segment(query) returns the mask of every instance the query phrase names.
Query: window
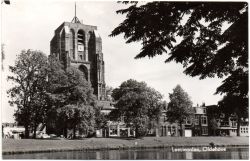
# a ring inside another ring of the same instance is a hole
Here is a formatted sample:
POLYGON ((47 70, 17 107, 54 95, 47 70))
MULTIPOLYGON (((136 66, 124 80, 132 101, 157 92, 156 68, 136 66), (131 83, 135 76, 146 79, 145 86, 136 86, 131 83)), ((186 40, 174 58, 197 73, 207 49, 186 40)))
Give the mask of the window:
POLYGON ((207 125, 207 117, 205 116, 201 116, 201 124, 203 125, 207 125))
POLYGON ((232 132, 236 133, 237 132, 236 129, 233 129, 232 132))
POLYGON ((199 116, 197 114, 195 117, 195 125, 199 125, 199 116))
POLYGON ((130 130, 130 136, 133 136, 134 134, 134 132, 131 128, 130 130))
POLYGON ((168 121, 167 120, 167 117, 164 115, 164 122, 168 121))
POLYGON ((176 133, 176 128, 174 127, 172 127, 172 134, 170 135, 174 136, 176 133))
POLYGON ((110 128, 110 135, 114 135, 112 136, 116 135, 114 136, 118 135, 117 127, 118 129, 117 125, 111 125, 110 128))
POLYGON ((78 44, 78 51, 83 51, 84 49, 84 47, 85 35, 83 30, 79 30, 77 36, 78 42, 77 46, 78 44))
POLYGON ((121 122, 124 122, 124 116, 121 116, 121 122))
POLYGON ((241 129, 240 127, 241 133, 247 133, 248 129, 243 127, 241 129))
POLYGON ((202 135, 207 135, 208 133, 208 128, 206 127, 202 127, 202 135))
POLYGON ((236 120, 232 120, 231 122, 231 126, 234 127, 238 126, 237 125, 236 120))
POLYGON ((190 125, 191 123, 191 119, 190 118, 186 118, 185 117, 184 122, 186 125, 190 125))
POLYGON ((80 60, 83 60, 83 56, 81 54, 80 56, 80 60))
POLYGON ((203 113, 206 113, 206 108, 203 108, 203 113))
POLYGON ((171 132, 171 126, 168 126, 168 135, 171 135, 172 130, 171 132))

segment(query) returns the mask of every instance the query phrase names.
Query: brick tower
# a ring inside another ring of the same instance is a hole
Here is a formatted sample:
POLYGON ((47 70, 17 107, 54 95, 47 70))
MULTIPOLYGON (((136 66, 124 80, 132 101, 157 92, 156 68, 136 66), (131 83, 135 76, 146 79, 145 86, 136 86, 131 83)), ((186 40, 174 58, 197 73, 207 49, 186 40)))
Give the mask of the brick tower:
POLYGON ((75 16, 71 22, 64 22, 55 30, 55 34, 50 43, 50 54, 56 56, 63 64, 65 68, 70 67, 68 66, 73 66, 79 69, 85 74, 86 80, 90 82, 94 90, 94 94, 97 96, 98 100, 105 100, 105 78, 104 63, 102 49, 102 40, 100 36, 97 31, 97 26, 86 25, 81 23, 76 16, 75 16))

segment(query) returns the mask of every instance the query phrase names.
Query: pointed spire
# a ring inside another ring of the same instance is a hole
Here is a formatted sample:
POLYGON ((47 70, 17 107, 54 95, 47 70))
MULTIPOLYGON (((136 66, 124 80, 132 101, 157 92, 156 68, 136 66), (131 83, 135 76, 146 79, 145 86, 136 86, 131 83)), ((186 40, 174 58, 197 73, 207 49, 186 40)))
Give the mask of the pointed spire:
POLYGON ((74 23, 80 23, 79 19, 76 17, 76 1, 75 3, 75 15, 71 22, 74 23))

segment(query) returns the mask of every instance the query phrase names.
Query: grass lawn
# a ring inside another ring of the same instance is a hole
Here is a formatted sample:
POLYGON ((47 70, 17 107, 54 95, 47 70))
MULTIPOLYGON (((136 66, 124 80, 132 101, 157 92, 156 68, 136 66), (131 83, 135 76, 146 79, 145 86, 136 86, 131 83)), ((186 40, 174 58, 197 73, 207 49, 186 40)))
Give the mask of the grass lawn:
POLYGON ((149 147, 147 148, 154 147, 158 147, 181 146, 209 146, 209 143, 213 142, 216 145, 224 146, 245 145, 249 145, 249 137, 188 137, 190 138, 184 137, 145 137, 141 139, 132 139, 110 138, 87 138, 83 140, 46 140, 24 139, 20 140, 8 139, 2 139, 2 150, 3 154, 12 153, 35 152, 55 151, 74 150, 80 150, 103 149, 109 149, 130 148, 135 148, 137 147, 142 148, 149 147))

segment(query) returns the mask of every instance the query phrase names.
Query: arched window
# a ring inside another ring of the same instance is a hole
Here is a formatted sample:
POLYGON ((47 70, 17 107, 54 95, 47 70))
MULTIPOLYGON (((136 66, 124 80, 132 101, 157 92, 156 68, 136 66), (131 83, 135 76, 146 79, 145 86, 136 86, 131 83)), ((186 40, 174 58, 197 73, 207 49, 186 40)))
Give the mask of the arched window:
POLYGON ((82 65, 80 65, 79 68, 79 70, 83 72, 87 81, 88 81, 88 70, 86 66, 82 65))
POLYGON ((69 39, 70 45, 70 57, 73 59, 75 59, 75 33, 73 29, 71 29, 70 32, 70 41, 69 39))

